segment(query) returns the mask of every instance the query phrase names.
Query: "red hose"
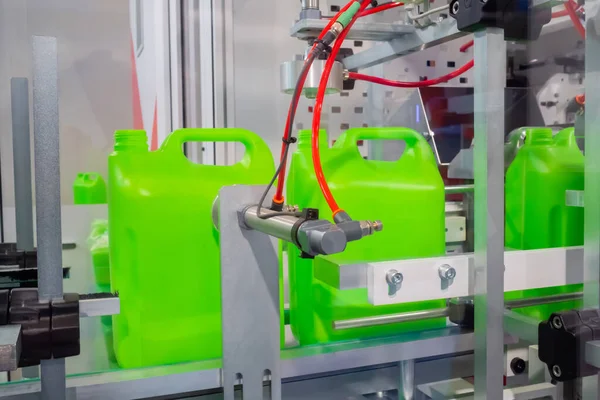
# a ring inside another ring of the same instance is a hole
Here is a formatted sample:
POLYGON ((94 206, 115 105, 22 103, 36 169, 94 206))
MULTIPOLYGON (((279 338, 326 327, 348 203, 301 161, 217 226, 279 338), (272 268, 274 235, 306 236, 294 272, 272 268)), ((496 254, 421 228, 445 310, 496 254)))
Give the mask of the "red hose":
POLYGON ((370 8, 358 14, 358 17, 363 17, 391 9, 404 5, 404 3, 400 2, 393 2, 391 3, 383 4, 379 6, 370 8))
POLYGON ((359 11, 337 39, 327 60, 320 82, 313 112, 312 135, 311 148, 312 146, 312 157, 315 174, 323 195, 334 216, 342 211, 334 198, 326 181, 322 167, 319 149, 319 136, 322 108, 328 80, 334 63, 345 38, 361 12, 363 12, 370 3, 370 0, 363 0, 359 11))
MULTIPOLYGON (((301 90, 295 99, 291 101, 286 122, 283 138, 283 142, 281 150, 280 159, 282 166, 278 178, 276 192, 272 201, 278 204, 283 204, 284 200, 283 192, 286 169, 287 166, 284 159, 286 146, 286 143, 289 139, 289 135, 291 120, 291 116, 296 110, 294 106, 298 104, 298 100, 301 94, 301 90)), ((354 0, 348 2, 328 23, 319 35, 318 39, 322 39, 340 15, 350 7, 354 1, 354 0)), ((306 80, 307 74, 300 77, 300 84, 302 88, 306 80)), ((314 51, 316 44, 312 47, 311 52, 314 51)))
POLYGON ((585 40, 585 29, 580 20, 577 14, 575 6, 572 1, 567 1, 569 2, 564 3, 565 10, 570 18, 575 28, 581 37, 585 40))
POLYGON ((349 78, 352 79, 366 81, 378 84, 395 87, 404 88, 416 88, 425 87, 447 82, 452 79, 457 77, 469 70, 474 66, 474 61, 471 60, 459 68, 446 75, 436 78, 422 81, 414 82, 394 81, 382 78, 362 74, 353 72, 349 72, 349 78))

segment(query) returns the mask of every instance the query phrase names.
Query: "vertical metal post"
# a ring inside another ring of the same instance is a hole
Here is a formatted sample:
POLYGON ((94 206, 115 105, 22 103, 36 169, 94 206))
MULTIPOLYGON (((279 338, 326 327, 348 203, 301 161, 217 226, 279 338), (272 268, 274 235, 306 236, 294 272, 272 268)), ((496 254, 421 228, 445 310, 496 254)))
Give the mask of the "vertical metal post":
POLYGON ((415 395, 415 380, 414 374, 415 360, 405 360, 399 362, 399 366, 400 380, 398 390, 398 398, 401 399, 410 400, 414 399, 415 395))
POLYGON ((34 249, 33 218, 33 206, 32 201, 30 140, 29 87, 27 78, 11 78, 11 98, 14 176, 16 227, 17 249, 30 251, 34 249))
MULTIPOLYGON (((61 222, 59 137, 57 38, 33 36, 33 110, 34 132, 35 168, 38 268, 38 287, 40 301, 51 301, 63 298, 61 222)), ((57 400, 66 398, 65 359, 53 359, 41 361, 41 399, 57 400)))
MULTIPOLYGON (((586 5, 585 76, 585 156, 584 227, 585 231, 584 246, 584 308, 596 308, 600 306, 600 196, 600 153, 600 136, 599 132, 600 114, 600 94, 598 90, 600 83, 600 21, 598 21, 600 2, 593 0, 587 0, 586 5)), ((583 399, 597 399, 600 385, 597 376, 583 378, 583 399)))
POLYGON ((219 194, 221 274, 223 368, 223 388, 225 400, 234 400, 234 385, 242 383, 242 398, 281 400, 280 345, 280 314, 279 265, 277 251, 277 240, 259 231, 241 228, 237 214, 249 203, 256 202, 264 190, 264 186, 238 186, 223 187, 219 194), (263 383, 266 376, 271 378, 270 396, 263 397, 263 383))
POLYGON ((488 28, 475 33, 474 110, 475 133, 474 162, 475 194, 475 339, 475 399, 502 399, 503 389, 503 364, 504 336, 503 332, 504 288, 504 156, 503 152, 504 134, 504 91, 506 79, 506 47, 502 28, 488 28))

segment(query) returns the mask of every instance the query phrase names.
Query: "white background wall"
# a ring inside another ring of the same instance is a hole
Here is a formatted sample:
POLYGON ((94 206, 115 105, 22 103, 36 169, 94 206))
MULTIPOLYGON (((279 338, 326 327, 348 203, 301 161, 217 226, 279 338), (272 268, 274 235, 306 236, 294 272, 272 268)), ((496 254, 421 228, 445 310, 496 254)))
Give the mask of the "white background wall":
POLYGON ((72 185, 78 171, 96 171, 106 176, 107 166, 106 158, 112 150, 112 136, 115 129, 132 128, 132 92, 129 17, 129 3, 124 0, 0 0, 0 164, 2 171, 2 193, 5 207, 14 205, 12 158, 12 141, 10 99, 10 78, 23 76, 31 78, 31 35, 46 35, 58 37, 61 161, 61 194, 63 204, 72 204, 72 185))

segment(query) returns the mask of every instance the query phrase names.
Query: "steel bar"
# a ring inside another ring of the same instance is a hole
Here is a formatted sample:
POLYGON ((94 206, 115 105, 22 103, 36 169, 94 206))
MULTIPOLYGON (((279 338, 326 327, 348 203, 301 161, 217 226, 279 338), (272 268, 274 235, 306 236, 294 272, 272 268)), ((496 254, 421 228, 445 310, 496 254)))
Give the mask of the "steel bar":
POLYGON ((475 338, 475 399, 502 399, 504 370, 503 360, 504 350, 504 331, 503 327, 504 301, 504 129, 504 89, 506 81, 506 47, 503 30, 498 28, 488 28, 475 33, 474 54, 475 63, 474 78, 474 111, 475 149, 474 160, 475 196, 475 338))
POLYGON ((13 142, 13 159, 15 198, 16 236, 17 249, 30 251, 34 249, 33 217, 31 161, 30 138, 29 88, 28 78, 11 78, 11 85, 12 136, 13 142))
MULTIPOLYGON (((581 205, 585 204, 584 211, 584 308, 598 308, 600 304, 600 145, 599 125, 600 121, 600 93, 598 89, 600 82, 600 32, 598 28, 600 23, 600 2, 596 0, 588 0, 585 4, 585 95, 585 126, 584 130, 585 142, 585 177, 583 198, 584 200, 581 205)), ((599 399, 600 393, 600 382, 597 376, 583 378, 583 385, 586 389, 583 394, 583 400, 599 399)))
POLYGON ((472 193, 474 190, 474 185, 465 184, 467 185, 463 185, 447 186, 445 188, 445 194, 448 195, 453 194, 472 193))
POLYGON ((80 317, 94 317, 101 316, 116 315, 120 313, 120 299, 116 296, 109 296, 111 297, 88 298, 80 299, 79 304, 79 313, 80 317))
MULTIPOLYGON (((369 317, 345 320, 334 321, 333 324, 334 329, 348 329, 396 323, 415 321, 434 318, 448 317, 448 308, 437 309, 386 315, 374 317, 369 317)), ((552 303, 568 301, 581 300, 583 296, 582 292, 568 293, 524 299, 507 301, 505 307, 510 310, 517 308, 542 305, 552 303)))
MULTIPOLYGON (((41 301, 50 301, 62 298, 63 293, 60 181, 59 135, 57 38, 33 36, 33 110, 34 132, 36 202, 38 278, 39 297, 41 301)), ((65 362, 63 358, 41 361, 41 377, 42 399, 57 400, 66 399, 65 362)))
POLYGON ((345 320, 335 321, 333 323, 333 327, 337 330, 357 328, 361 327, 382 325, 394 323, 398 323, 416 321, 434 318, 444 318, 448 316, 448 308, 441 308, 430 310, 420 311, 386 315, 374 317, 369 317, 345 320))
POLYGON ((404 360, 399 362, 399 383, 398 388, 399 398, 407 400, 412 400, 415 396, 415 360, 404 360))

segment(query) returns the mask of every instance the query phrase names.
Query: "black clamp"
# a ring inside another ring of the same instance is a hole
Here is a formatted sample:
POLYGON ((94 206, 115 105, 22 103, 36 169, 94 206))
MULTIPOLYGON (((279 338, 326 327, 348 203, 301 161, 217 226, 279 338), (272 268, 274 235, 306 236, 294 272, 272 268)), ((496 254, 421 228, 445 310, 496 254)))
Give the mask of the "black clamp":
POLYGON ((19 361, 19 367, 39 365, 41 360, 56 358, 62 358, 80 355, 79 295, 71 293, 64 294, 63 299, 40 303, 37 288, 16 288, 11 290, 0 290, 0 325, 21 325, 21 357, 19 361))
POLYGON ((470 329, 474 329, 474 305, 473 301, 469 300, 459 299, 452 299, 448 305, 449 319, 452 323, 459 325, 461 328, 470 329))
POLYGON ((554 380, 562 382, 597 374, 599 369, 586 363, 585 358, 585 347, 587 342, 600 339, 600 310, 595 309, 577 310, 555 313, 550 316, 549 320, 541 323, 538 328, 539 345, 538 355, 540 360, 547 364, 550 374, 554 380))
POLYGON ((539 7, 533 8, 529 5, 529 1, 519 0, 453 0, 450 4, 450 15, 457 20, 457 28, 461 31, 474 32, 489 27, 503 28, 505 40, 535 40, 539 37, 542 26, 548 23, 551 19, 551 7, 539 7))
MULTIPOLYGON (((300 250, 301 246, 297 239, 297 235, 301 225, 307 221, 311 220, 315 220, 319 219, 319 210, 314 208, 303 208, 301 217, 297 220, 292 228, 292 234, 293 244, 297 246, 300 250)), ((300 258, 314 259, 314 256, 311 255, 302 251, 300 255, 300 258)))
POLYGON ((286 144, 286 145, 290 145, 295 143, 297 142, 297 138, 290 136, 288 139, 284 138, 282 138, 282 142, 286 144))

